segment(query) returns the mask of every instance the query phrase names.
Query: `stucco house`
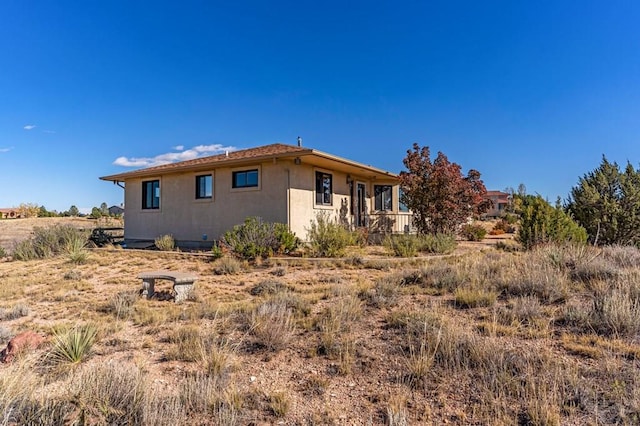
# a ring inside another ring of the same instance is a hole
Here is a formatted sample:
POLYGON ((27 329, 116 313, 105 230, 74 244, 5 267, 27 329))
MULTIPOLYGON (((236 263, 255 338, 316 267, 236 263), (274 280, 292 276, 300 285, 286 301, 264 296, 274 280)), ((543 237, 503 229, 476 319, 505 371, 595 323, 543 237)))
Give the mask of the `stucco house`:
POLYGON ((13 219, 20 218, 21 216, 19 209, 15 208, 0 208, 0 218, 5 219, 13 219))
POLYGON ((483 216, 489 218, 497 218, 503 216, 505 213, 507 208, 511 203, 511 195, 505 192, 493 190, 489 190, 485 195, 485 199, 491 200, 492 206, 490 209, 485 212, 483 216))
POLYGON ((272 144, 107 176, 99 178, 124 187, 125 223, 125 242, 146 241, 170 233, 182 247, 205 247, 221 237, 223 233, 250 216, 260 216, 264 221, 286 223, 302 240, 306 239, 307 229, 319 212, 324 212, 336 220, 352 228, 367 226, 372 233, 397 232, 410 232, 411 214, 399 201, 399 175, 307 147, 282 144, 272 144))

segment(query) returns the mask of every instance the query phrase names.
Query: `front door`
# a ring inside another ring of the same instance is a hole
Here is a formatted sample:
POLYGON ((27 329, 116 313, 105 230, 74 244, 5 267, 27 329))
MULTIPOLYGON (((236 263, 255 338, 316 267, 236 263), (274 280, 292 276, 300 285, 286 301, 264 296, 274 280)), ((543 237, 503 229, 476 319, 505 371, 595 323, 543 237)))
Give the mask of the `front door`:
POLYGON ((364 183, 357 182, 356 185, 355 209, 354 214, 354 221, 356 227, 362 227, 366 226, 366 188, 364 183))

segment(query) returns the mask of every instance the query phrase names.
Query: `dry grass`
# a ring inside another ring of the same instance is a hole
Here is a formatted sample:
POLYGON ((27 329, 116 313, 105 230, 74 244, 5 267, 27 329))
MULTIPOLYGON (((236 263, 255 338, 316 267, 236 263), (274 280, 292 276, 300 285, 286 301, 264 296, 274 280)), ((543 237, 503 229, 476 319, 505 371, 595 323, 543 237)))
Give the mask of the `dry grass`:
POLYGON ((67 256, 24 262, 0 260, 2 341, 26 329, 50 335, 48 344, 0 370, 0 424, 189 424, 445 424, 637 424, 640 415, 638 317, 639 251, 618 247, 597 250, 555 246, 530 253, 470 250, 450 257, 395 260, 361 249, 347 261, 312 262, 306 259, 274 260, 267 264, 241 265, 237 273, 217 275, 209 258, 182 254, 125 250, 92 250, 85 263, 70 264, 67 256), (55 324, 96 324, 98 337, 81 362, 62 369, 48 369, 44 356, 51 351, 55 324), (198 300, 174 305, 170 285, 157 284, 158 299, 140 299, 138 271, 157 268, 197 272, 198 300))

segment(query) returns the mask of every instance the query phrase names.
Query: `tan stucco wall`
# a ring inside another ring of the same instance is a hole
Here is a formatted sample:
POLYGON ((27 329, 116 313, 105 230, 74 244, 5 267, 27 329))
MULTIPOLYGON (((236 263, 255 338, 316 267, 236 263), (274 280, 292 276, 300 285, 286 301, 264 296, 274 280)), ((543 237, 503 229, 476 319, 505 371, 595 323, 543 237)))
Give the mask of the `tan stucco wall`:
MULTIPOLYGON (((261 216, 265 221, 287 223, 299 238, 306 240, 307 230, 318 212, 326 212, 335 220, 351 223, 350 206, 350 188, 348 180, 364 183, 366 187, 368 211, 373 210, 373 184, 394 184, 394 181, 376 181, 306 164, 296 164, 288 160, 269 161, 264 163, 236 168, 223 167, 212 170, 127 180, 125 186, 125 239, 130 240, 149 240, 169 233, 180 242, 201 242, 206 233, 208 242, 219 239, 223 233, 250 216, 261 216), (331 206, 317 206, 315 202, 315 171, 325 172, 332 175, 333 196, 331 206), (142 182, 160 179, 160 209, 142 209, 142 182), (232 189, 232 171, 237 170, 246 170, 259 168, 259 188, 232 189), (213 199, 195 200, 195 176, 213 174, 213 199)), ((398 207, 396 184, 393 203, 395 213, 398 207)))
POLYGON ((176 240, 191 241, 203 241, 202 236, 206 234, 209 241, 217 240, 223 233, 250 216, 259 216, 270 222, 287 222, 287 204, 286 200, 287 174, 286 169, 282 163, 267 163, 258 165, 236 168, 222 168, 194 173, 175 174, 156 177, 160 180, 160 208, 155 210, 151 209, 142 209, 142 182, 156 179, 150 178, 130 180, 126 181, 125 202, 126 210, 125 239, 152 239, 163 234, 171 234, 176 240), (232 189, 232 171, 254 169, 259 168, 259 188, 232 189), (195 199, 195 176, 209 174, 213 174, 213 199, 195 199))

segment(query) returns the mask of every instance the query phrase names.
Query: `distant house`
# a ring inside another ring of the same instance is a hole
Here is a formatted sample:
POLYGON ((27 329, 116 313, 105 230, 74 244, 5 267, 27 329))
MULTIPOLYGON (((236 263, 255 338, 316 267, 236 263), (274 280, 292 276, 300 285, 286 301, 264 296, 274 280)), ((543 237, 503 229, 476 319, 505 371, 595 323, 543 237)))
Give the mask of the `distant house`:
POLYGON ((493 206, 482 216, 490 218, 495 218, 503 216, 507 207, 511 204, 511 195, 505 192, 499 191, 487 191, 485 198, 491 200, 493 206))
POLYGON ((280 144, 268 145, 102 177, 99 179, 125 185, 125 242, 152 240, 161 235, 171 234, 181 246, 206 246, 247 217, 260 216, 264 221, 286 223, 301 239, 306 239, 307 229, 318 213, 325 213, 337 221, 352 228, 367 226, 372 233, 405 232, 410 229, 411 215, 399 201, 399 180, 396 174, 350 160, 305 147, 280 144))
POLYGON ((124 208, 117 206, 114 205, 114 206, 109 207, 108 210, 110 216, 123 216, 124 212, 124 208))
POLYGON ((7 219, 11 219, 20 218, 21 216, 19 209, 13 208, 0 208, 0 218, 7 219))

